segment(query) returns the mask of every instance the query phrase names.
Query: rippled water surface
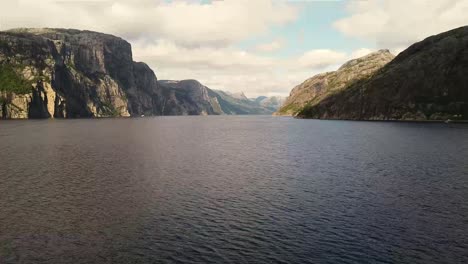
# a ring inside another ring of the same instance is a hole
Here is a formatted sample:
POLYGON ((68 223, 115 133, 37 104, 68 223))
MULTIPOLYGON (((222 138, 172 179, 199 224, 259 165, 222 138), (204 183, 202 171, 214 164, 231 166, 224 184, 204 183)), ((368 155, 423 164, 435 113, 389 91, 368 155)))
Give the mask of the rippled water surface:
POLYGON ((0 263, 468 263, 468 125, 297 120, 289 118, 220 116, 216 117, 167 117, 132 119, 17 121, 0 122, 0 263))

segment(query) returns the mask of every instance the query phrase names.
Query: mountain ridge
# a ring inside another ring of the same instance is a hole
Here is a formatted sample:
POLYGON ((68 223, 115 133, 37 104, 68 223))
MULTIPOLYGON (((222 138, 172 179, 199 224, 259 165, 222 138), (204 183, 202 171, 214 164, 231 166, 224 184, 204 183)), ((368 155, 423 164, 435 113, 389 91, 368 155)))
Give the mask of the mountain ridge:
POLYGON ((264 106, 258 102, 249 99, 242 93, 237 94, 224 91, 211 89, 205 86, 196 80, 189 79, 187 80, 159 80, 159 85, 164 89, 175 89, 174 91, 188 90, 197 91, 204 95, 198 97, 202 99, 197 102, 198 110, 205 114, 212 114, 219 115, 223 114, 230 115, 239 115, 254 114, 269 115, 278 109, 272 107, 264 106))
POLYGON ((369 78, 356 81, 340 92, 332 95, 319 102, 307 106, 298 113, 299 117, 308 118, 362 120, 412 120, 416 121, 445 120, 468 120, 468 54, 468 25, 432 36, 410 46, 369 78))
POLYGON ((392 60, 394 57, 386 48, 349 61, 345 63, 335 71, 320 73, 306 80, 292 89, 290 95, 286 100, 283 105, 275 114, 276 115, 296 116, 307 104, 312 104, 322 99, 330 94, 345 88, 351 83, 362 78, 368 77, 392 60))

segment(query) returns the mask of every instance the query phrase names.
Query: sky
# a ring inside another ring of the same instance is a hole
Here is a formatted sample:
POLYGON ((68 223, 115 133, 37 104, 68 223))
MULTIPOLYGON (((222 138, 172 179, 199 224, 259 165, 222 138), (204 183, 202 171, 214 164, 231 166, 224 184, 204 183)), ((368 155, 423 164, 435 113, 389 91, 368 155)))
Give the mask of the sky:
POLYGON ((345 62, 380 49, 388 49, 396 55, 412 44, 429 36, 468 24, 468 0, 283 0, 179 0, 0 0, 0 30, 22 27, 41 27, 85 29, 108 33, 124 38, 132 44, 134 60, 146 62, 155 72, 159 79, 196 79, 208 87, 233 92, 243 92, 249 97, 278 95, 287 96, 292 88, 315 74, 336 69, 345 62))

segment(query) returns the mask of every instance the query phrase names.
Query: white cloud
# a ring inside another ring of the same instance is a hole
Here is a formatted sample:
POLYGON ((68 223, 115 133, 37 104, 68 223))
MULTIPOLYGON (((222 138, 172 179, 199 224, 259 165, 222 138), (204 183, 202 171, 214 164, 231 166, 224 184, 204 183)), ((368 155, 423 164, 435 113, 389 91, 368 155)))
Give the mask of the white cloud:
POLYGON ((366 48, 362 48, 358 49, 352 52, 349 57, 351 58, 349 59, 352 59, 362 57, 372 52, 373 52, 373 50, 366 48))
MULTIPOLYGON (((209 87, 237 92, 244 91, 248 96, 289 94, 291 88, 317 73, 336 69, 347 60, 363 55, 371 50, 362 49, 351 53, 327 49, 311 50, 298 56, 280 58, 273 56, 273 52, 284 48, 286 41, 279 36, 270 43, 265 43, 246 49, 236 48, 236 44, 244 40, 267 33, 272 27, 284 25, 297 19, 299 5, 289 4, 285 1, 269 0, 235 0, 213 1, 209 4, 200 4, 195 1, 173 1, 169 3, 162 0, 0 0, 0 29, 20 27, 52 27, 86 29, 109 33, 123 37, 132 43, 135 60, 144 61, 152 67, 160 79, 197 79, 209 87)), ((363 12, 363 8, 357 5, 352 7, 356 13, 363 12)), ((376 30, 368 29, 365 37, 375 34, 376 30)), ((380 6, 376 4, 368 8, 374 9, 380 6)), ((346 29, 347 34, 352 34, 351 29, 346 29)))
POLYGON ((336 64, 342 62, 347 59, 347 53, 341 52, 325 49, 318 49, 316 50, 308 51, 298 58, 297 63, 299 67, 318 69, 325 68, 331 65, 336 64))
POLYGON ((183 46, 167 41, 159 41, 154 44, 139 42, 134 43, 134 53, 137 60, 147 62, 156 72, 159 79, 196 79, 211 88, 225 90, 233 92, 243 92, 252 97, 260 95, 288 95, 292 88, 304 80, 318 73, 337 69, 343 63, 357 55, 366 55, 364 53, 371 50, 361 49, 351 53, 328 50, 311 50, 299 56, 284 58, 276 58, 257 54, 251 51, 244 51, 231 47, 204 47, 196 48, 183 46))
POLYGON ((0 15, 0 22, 2 29, 18 27, 66 27, 82 29, 88 29, 115 34, 128 38, 144 38, 149 40, 162 39, 168 39, 179 44, 190 46, 203 46, 210 45, 219 46, 228 45, 267 31, 273 25, 281 25, 293 21, 297 16, 298 11, 291 5, 282 2, 270 0, 236 0, 214 1, 210 4, 201 4, 194 1, 175 1, 171 3, 153 0, 91 0, 87 1, 71 0, 0 0, 1 4, 0 15))
POLYGON ((256 46, 255 45, 255 50, 261 52, 271 52, 276 51, 282 49, 285 45, 285 40, 283 39, 276 39, 269 43, 263 43, 256 46))
POLYGON ((427 37, 436 34, 458 27, 468 25, 468 1, 464 0, 439 0, 435 1, 421 0, 405 0, 404 2, 392 0, 370 0, 368 1, 350 1, 348 6, 349 16, 339 20, 334 23, 335 28, 347 35, 368 40, 375 42, 378 48, 389 48, 396 54, 410 45, 427 37))

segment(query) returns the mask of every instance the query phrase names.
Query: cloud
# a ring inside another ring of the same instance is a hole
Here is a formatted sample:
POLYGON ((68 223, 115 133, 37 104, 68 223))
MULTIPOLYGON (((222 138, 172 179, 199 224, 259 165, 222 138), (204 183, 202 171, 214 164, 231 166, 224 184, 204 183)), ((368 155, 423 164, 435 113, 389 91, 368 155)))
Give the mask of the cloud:
POLYGON ((305 53, 297 59, 297 63, 299 67, 318 69, 325 68, 332 65, 342 62, 347 59, 347 54, 343 52, 340 52, 327 49, 318 49, 316 50, 309 51, 305 53))
POLYGON ((255 50, 261 52, 271 52, 276 51, 282 49, 285 45, 285 40, 283 39, 276 39, 269 43, 263 43, 256 46, 255 45, 255 50))
POLYGON ((468 1, 464 0, 439 0, 435 1, 421 0, 406 0, 403 4, 401 1, 389 0, 371 0, 367 1, 350 1, 348 5, 349 16, 339 20, 334 23, 334 27, 343 33, 349 36, 373 41, 377 46, 377 48, 389 48, 395 53, 399 52, 415 42, 422 40, 426 37, 468 24, 468 1))
POLYGON ((285 24, 296 19, 298 12, 294 6, 283 2, 268 0, 236 0, 214 1, 209 4, 202 4, 195 1, 175 1, 171 2, 152 0, 96 0, 88 1, 66 0, 0 0, 4 2, 0 11, 2 29, 18 27, 68 27, 82 29, 88 29, 115 34, 129 39, 143 38, 149 41, 157 39, 168 39, 181 45, 194 46, 220 46, 229 45, 267 31, 272 26, 285 24))
POLYGON ((234 46, 239 42, 268 32, 272 27, 284 25, 295 20, 298 16, 298 7, 283 1, 269 0, 235 0, 213 1, 203 4, 198 1, 128 0, 0 0, 0 30, 21 27, 48 27, 86 29, 113 34, 127 39, 134 48, 133 52, 135 60, 147 62, 161 79, 198 79, 209 86, 234 91, 244 91, 250 94, 278 91, 289 92, 290 84, 283 81, 289 77, 277 74, 293 63, 282 65, 282 61, 271 56, 258 55, 258 51, 271 52, 281 48, 284 44, 283 40, 278 39, 271 43, 259 46, 257 50, 243 50, 234 46))
POLYGON ((188 47, 164 40, 149 44, 142 41, 134 43, 134 49, 135 59, 148 63, 155 71, 159 79, 196 79, 211 88, 236 92, 244 92, 249 96, 254 97, 260 95, 287 95, 294 86, 316 74, 325 71, 336 70, 340 65, 358 55, 364 55, 372 50, 362 49, 349 53, 331 50, 310 50, 299 56, 284 58, 271 57, 251 51, 245 51, 232 47, 202 47, 196 48, 188 47))
MULTIPOLYGON (((272 28, 288 24, 299 16, 300 5, 274 0, 236 0, 214 1, 202 4, 198 1, 130 0, 1 0, 0 19, 1 29, 20 27, 53 27, 85 29, 108 33, 123 37, 131 42, 135 60, 147 62, 161 79, 197 79, 209 87, 236 92, 244 91, 248 96, 288 94, 293 87, 308 78, 318 73, 335 69, 348 60, 362 55, 371 50, 363 49, 352 52, 326 49, 311 50, 299 55, 282 58, 273 53, 285 47, 286 41, 279 36, 268 43, 263 43, 251 48, 239 48, 238 43, 269 32, 272 28)), ((362 12, 362 7, 357 5, 353 7, 355 12, 362 12)), ((304 37, 306 31, 301 31, 299 38, 304 37)), ((365 38, 372 34, 366 32, 365 38)), ((377 4, 372 8, 379 8, 377 4)))

